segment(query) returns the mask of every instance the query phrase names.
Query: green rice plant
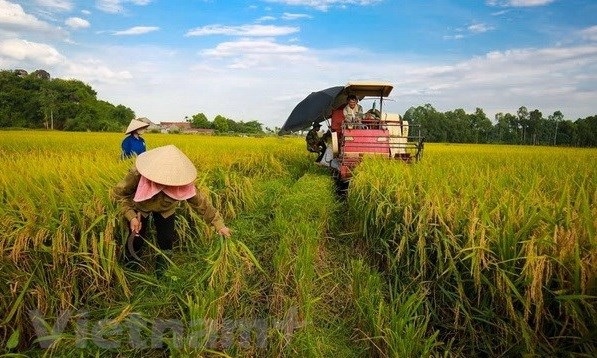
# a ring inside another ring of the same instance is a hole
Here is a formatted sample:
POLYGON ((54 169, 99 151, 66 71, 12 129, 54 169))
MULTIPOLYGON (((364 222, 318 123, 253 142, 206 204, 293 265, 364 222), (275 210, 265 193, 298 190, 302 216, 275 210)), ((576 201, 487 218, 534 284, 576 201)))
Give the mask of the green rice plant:
POLYGON ((221 307, 218 303, 219 297, 215 290, 210 288, 200 290, 196 288, 189 293, 188 292, 185 300, 181 304, 184 310, 189 312, 185 319, 186 327, 189 327, 189 334, 186 335, 182 343, 175 353, 185 356, 191 356, 203 354, 209 351, 214 340, 217 340, 218 325, 221 325, 221 318, 222 316, 221 307))
MULTIPOLYGON (((40 308, 43 315, 50 316, 56 312, 69 307, 97 303, 101 305, 117 297, 131 297, 130 278, 117 263, 126 229, 122 224, 119 210, 110 199, 109 190, 124 174, 133 162, 118 160, 121 135, 77 133, 81 140, 73 142, 73 134, 28 132, 16 133, 3 132, 0 151, 0 161, 7 170, 0 177, 2 187, 1 198, 4 205, 0 210, 0 229, 7 233, 0 241, 3 257, 3 279, 14 293, 1 306, 9 310, 9 302, 14 302, 14 313, 6 324, 16 331, 27 332, 26 310, 32 307, 40 308), (33 270, 31 265, 36 262, 44 262, 44 270, 33 270), (35 273, 29 286, 25 289, 23 280, 31 275, 24 273, 35 273), (23 295, 21 300, 13 300, 17 295, 23 295), (98 143, 106 144, 99 149, 98 143)), ((215 191, 222 209, 233 207, 241 210, 250 207, 249 184, 246 180, 227 179, 225 185, 215 191)), ((180 146, 191 150, 190 156, 197 159, 212 157, 196 155, 199 151, 191 149, 182 137, 148 136, 148 143, 155 139, 155 144, 170 144, 172 139, 180 146)), ((198 167, 207 168, 218 165, 218 161, 197 160, 198 167)), ((240 146, 225 143, 238 153, 240 146)), ((230 162, 239 160, 230 152, 230 162)), ((30 334, 24 333, 20 337, 26 341, 30 334)), ((202 149, 211 149, 213 142, 202 149)), ((224 213, 231 217, 238 212, 224 213)), ((186 216, 180 222, 188 221, 186 216)), ((245 148, 243 152, 252 151, 245 148)))
POLYGON ((242 176, 234 172, 227 172, 221 169, 216 169, 209 173, 210 183, 204 183, 205 187, 209 189, 209 194, 214 205, 222 214, 226 219, 232 219, 236 217, 238 212, 242 211, 251 210, 254 204, 254 198, 252 194, 254 191, 252 187, 254 179, 242 176))
POLYGON ((422 287, 411 293, 404 290, 397 290, 387 286, 381 274, 373 271, 361 260, 352 261, 351 274, 353 298, 359 322, 359 335, 370 344, 370 349, 376 355, 398 357, 432 356, 436 354, 439 343, 437 339, 438 332, 428 333, 429 314, 425 312, 425 299, 426 293, 422 287), (389 291, 389 295, 384 294, 389 291))
POLYGON ((595 267, 595 180, 595 168, 588 164, 595 150, 557 149, 561 152, 569 152, 561 170, 548 159, 555 149, 481 146, 437 146, 435 155, 431 146, 424 161, 414 166, 371 159, 362 163, 351 183, 348 201, 356 225, 375 258, 381 257, 381 268, 397 280, 396 293, 415 282, 428 287, 430 325, 439 329, 438 339, 448 342, 463 342, 463 346, 451 348, 469 354, 499 354, 506 351, 533 354, 555 354, 572 351, 587 354, 595 350, 594 345, 575 345, 591 339, 590 330, 595 328, 595 271, 588 266, 595 267), (558 295, 572 294, 575 305, 563 305, 558 295), (466 332, 466 340, 452 340, 458 332, 466 332))
POLYGON ((394 295, 390 296, 389 300, 388 311, 386 315, 388 321, 383 326, 383 338, 388 348, 387 355, 396 357, 419 356, 430 356, 436 353, 437 349, 441 344, 437 342, 438 330, 432 333, 428 332, 428 326, 431 318, 425 307, 425 298, 427 294, 424 289, 420 289, 412 293, 400 292, 395 295, 397 290, 390 289, 390 293, 394 295))
POLYGON ((386 307, 384 295, 385 289, 385 284, 381 276, 372 271, 362 260, 354 260, 352 264, 350 273, 352 298, 356 311, 358 335, 368 342, 372 351, 382 355, 387 351, 387 346, 381 331, 384 326, 386 307))
POLYGON ((287 324, 283 325, 276 329, 277 334, 269 347, 273 354, 283 354, 283 352, 300 352, 299 355, 321 356, 325 346, 318 337, 322 337, 322 332, 318 330, 316 313, 320 298, 317 282, 325 276, 326 272, 318 271, 320 255, 324 255, 324 243, 321 238, 324 234, 336 205, 333 200, 333 193, 330 179, 309 175, 305 175, 297 181, 277 204, 273 224, 273 229, 278 239, 277 249, 272 259, 274 272, 272 292, 269 305, 270 312, 287 324))
POLYGON ((238 300, 241 290, 246 287, 245 276, 251 273, 254 267, 263 272, 263 269, 249 248, 240 240, 233 238, 228 238, 219 237, 215 243, 215 247, 209 252, 205 258, 207 262, 207 269, 200 279, 207 283, 207 287, 223 292, 227 299, 231 301, 238 300))

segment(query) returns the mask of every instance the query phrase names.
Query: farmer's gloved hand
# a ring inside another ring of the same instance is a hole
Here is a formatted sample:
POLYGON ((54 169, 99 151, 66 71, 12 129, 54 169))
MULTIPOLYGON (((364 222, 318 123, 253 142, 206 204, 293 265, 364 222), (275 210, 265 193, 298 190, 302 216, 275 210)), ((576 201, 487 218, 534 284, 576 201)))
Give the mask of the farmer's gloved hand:
POLYGON ((231 230, 227 227, 225 226, 218 230, 218 234, 219 234, 225 237, 225 238, 229 238, 231 235, 231 230))
POLYGON ((130 229, 133 233, 137 234, 140 232, 142 225, 140 220, 136 217, 135 217, 130 220, 130 229))

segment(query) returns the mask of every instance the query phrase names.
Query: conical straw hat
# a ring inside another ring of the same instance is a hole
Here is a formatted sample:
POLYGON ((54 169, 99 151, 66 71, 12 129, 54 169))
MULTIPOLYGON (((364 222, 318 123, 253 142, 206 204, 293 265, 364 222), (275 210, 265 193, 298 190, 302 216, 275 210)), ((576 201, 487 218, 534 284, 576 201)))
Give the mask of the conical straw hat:
POLYGON ((159 184, 171 186, 180 186, 192 183, 197 178, 197 170, 189 158, 181 151, 173 145, 168 145, 146 151, 137 156, 135 164, 137 169, 141 175, 154 182, 159 184))
POLYGON ((134 131, 139 129, 146 128, 150 125, 149 124, 142 121, 136 119, 132 119, 125 132, 125 134, 128 134, 134 131))

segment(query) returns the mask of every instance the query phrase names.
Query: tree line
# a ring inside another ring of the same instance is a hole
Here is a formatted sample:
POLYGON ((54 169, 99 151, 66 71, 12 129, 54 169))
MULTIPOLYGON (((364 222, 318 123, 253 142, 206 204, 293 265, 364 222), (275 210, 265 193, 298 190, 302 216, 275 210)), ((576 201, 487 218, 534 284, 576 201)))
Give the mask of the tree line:
POLYGON ((242 121, 237 122, 221 115, 216 116, 213 121, 209 121, 204 113, 199 113, 194 115, 190 118, 185 119, 190 122, 193 128, 212 129, 219 133, 235 133, 258 134, 263 134, 262 124, 255 120, 246 122, 242 121))
POLYGON ((97 99, 97 93, 88 85, 78 80, 50 79, 50 75, 45 70, 38 70, 29 74, 23 70, 1 70, 0 75, 0 127, 11 127, 41 129, 41 128, 71 131, 120 131, 135 117, 135 113, 129 108, 122 105, 114 105, 108 102, 97 99))
POLYGON ((481 108, 477 108, 473 114, 467 114, 462 108, 442 113, 438 111, 429 104, 421 106, 409 108, 402 118, 412 124, 420 125, 427 142, 474 143, 494 143, 532 145, 556 145, 586 147, 597 147, 597 115, 591 116, 573 121, 565 118, 561 111, 557 111, 546 117, 537 109, 530 111, 524 106, 520 107, 516 114, 506 113, 496 113, 494 124, 489 120, 481 108))
MULTIPOLYGON (((135 112, 131 109, 122 105, 114 105, 108 102, 97 99, 97 93, 88 85, 78 80, 51 79, 49 73, 44 70, 37 70, 31 73, 21 69, 17 70, 0 70, 0 128, 15 128, 48 129, 71 131, 122 131, 135 116, 135 112)), ((211 123, 203 113, 195 114, 191 119, 185 118, 194 128, 208 128, 220 133, 236 133, 263 134, 262 125, 258 121, 240 122, 218 115, 211 123)))

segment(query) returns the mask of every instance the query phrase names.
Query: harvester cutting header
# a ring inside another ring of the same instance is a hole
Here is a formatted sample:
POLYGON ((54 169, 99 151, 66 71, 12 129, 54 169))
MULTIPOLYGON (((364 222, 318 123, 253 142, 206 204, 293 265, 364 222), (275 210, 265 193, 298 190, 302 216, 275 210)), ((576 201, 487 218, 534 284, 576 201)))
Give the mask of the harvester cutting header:
POLYGON ((402 120, 399 114, 385 112, 383 107, 385 98, 391 93, 393 86, 386 82, 359 82, 350 82, 345 86, 338 86, 311 93, 307 97, 297 104, 280 130, 280 134, 306 129, 312 125, 326 121, 330 131, 325 135, 330 137, 328 151, 322 160, 332 169, 335 178, 341 181, 347 181, 351 178, 353 170, 365 155, 375 155, 387 158, 400 160, 410 163, 420 160, 423 154, 424 140, 419 126, 411 125, 406 121, 402 120), (368 99, 373 100, 373 107, 365 113, 348 110, 347 106, 351 99, 368 99), (379 109, 374 108, 379 101, 379 109))

